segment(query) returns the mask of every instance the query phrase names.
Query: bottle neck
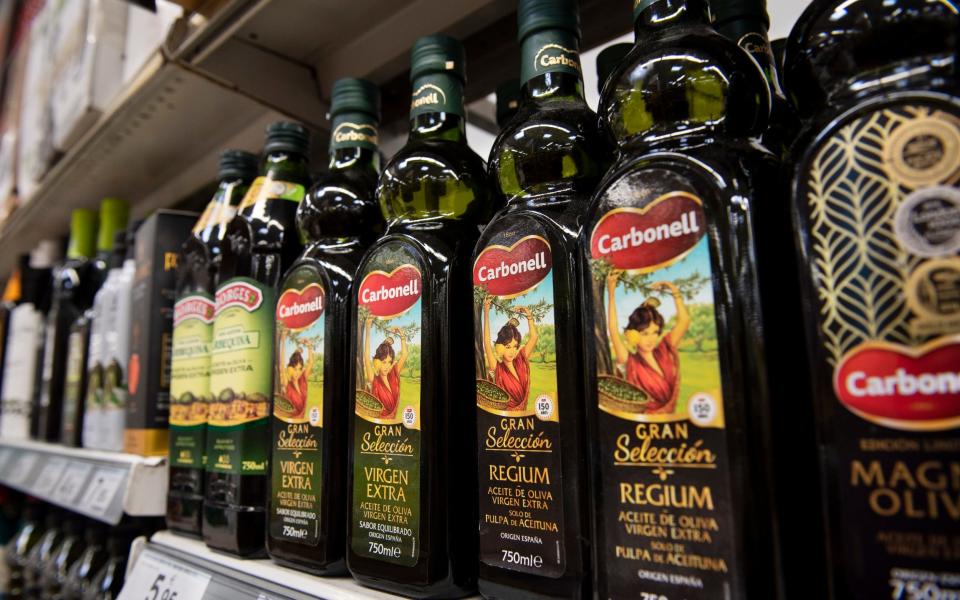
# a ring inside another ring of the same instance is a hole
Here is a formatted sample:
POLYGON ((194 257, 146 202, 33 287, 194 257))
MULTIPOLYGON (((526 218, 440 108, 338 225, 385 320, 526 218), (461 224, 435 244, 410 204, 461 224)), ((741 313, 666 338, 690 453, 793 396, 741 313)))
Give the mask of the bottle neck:
POLYGON ((274 180, 279 180, 295 182, 303 182, 309 180, 309 170, 308 159, 304 154, 284 151, 272 152, 265 157, 261 171, 262 175, 271 177, 274 180))
POLYGON ((774 95, 784 96, 777 75, 776 62, 769 41, 767 27, 762 18, 754 16, 742 16, 718 22, 715 26, 718 32, 734 42, 754 58, 761 68, 774 95))
POLYGON ((536 31, 523 39, 521 51, 521 78, 523 94, 526 99, 544 100, 552 98, 584 99, 583 82, 579 51, 580 45, 577 36, 571 32, 559 29, 536 31))
POLYGON ((709 6, 705 0, 635 0, 634 17, 634 28, 638 43, 643 37, 652 33, 657 33, 669 28, 684 25, 704 25, 709 26, 711 22, 709 6))
POLYGON ((340 171, 350 169, 368 169, 375 172, 379 172, 379 155, 377 151, 378 137, 378 123, 374 118, 366 114, 358 112, 337 113, 332 120, 332 129, 329 148, 329 167, 331 171, 340 171))
POLYGON ((411 126, 410 139, 441 139, 462 143, 466 143, 466 128, 463 95, 463 82, 454 75, 442 73, 430 73, 414 79, 410 114, 411 126))
POLYGON ((329 168, 331 172, 353 170, 369 171, 375 173, 379 173, 379 154, 375 149, 353 146, 339 148, 330 152, 329 168))

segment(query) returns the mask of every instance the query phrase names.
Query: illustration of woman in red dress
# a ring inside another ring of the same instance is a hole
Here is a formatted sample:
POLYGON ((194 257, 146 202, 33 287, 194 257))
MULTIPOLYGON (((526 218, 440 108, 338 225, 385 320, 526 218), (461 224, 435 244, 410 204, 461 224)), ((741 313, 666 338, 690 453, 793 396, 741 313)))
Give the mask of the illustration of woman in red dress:
POLYGON ((483 341, 488 373, 494 383, 508 393, 510 399, 507 405, 507 410, 525 410, 531 385, 529 357, 534 350, 538 337, 536 325, 528 308, 522 306, 516 310, 527 318, 528 333, 527 342, 521 347, 522 338, 519 328, 519 321, 512 317, 499 331, 495 342, 491 343, 491 332, 489 315, 492 298, 488 295, 484 301, 483 330, 483 341))
POLYGON ((364 338, 365 378, 369 386, 370 393, 379 400, 383 407, 380 417, 388 419, 395 418, 400 399, 400 374, 408 354, 407 342, 400 329, 393 330, 401 342, 400 356, 397 358, 393 347, 394 339, 388 336, 377 348, 371 359, 370 348, 370 334, 374 316, 368 316, 365 325, 364 338))
MULTIPOLYGON (((280 380, 280 387, 285 398, 293 408, 292 414, 286 415, 292 418, 303 418, 308 396, 308 390, 307 375, 312 372, 314 364, 314 352, 312 347, 307 343, 306 348, 307 359, 304 359, 304 346, 298 346, 291 354, 285 367, 279 368, 280 380)), ((287 338, 286 331, 282 331, 279 347, 283 351, 287 338)))
POLYGON ((656 298, 649 298, 632 312, 622 337, 618 329, 616 298, 616 287, 621 271, 614 270, 607 276, 608 302, 607 318, 608 331, 617 365, 624 368, 626 381, 644 390, 650 398, 645 414, 671 414, 675 412, 680 385, 679 357, 677 349, 691 322, 690 316, 683 301, 678 288, 671 282, 661 281, 649 285, 653 290, 667 290, 671 293, 676 309, 676 324, 669 332, 663 335, 664 319, 658 310, 660 303, 656 298))

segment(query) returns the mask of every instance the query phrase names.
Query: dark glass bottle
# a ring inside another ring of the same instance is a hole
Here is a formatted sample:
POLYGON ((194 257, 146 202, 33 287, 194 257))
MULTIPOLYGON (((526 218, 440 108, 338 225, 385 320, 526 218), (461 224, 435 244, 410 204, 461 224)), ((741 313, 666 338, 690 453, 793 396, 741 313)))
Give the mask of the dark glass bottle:
POLYGON ((388 164, 381 177, 377 196, 388 223, 387 233, 366 254, 358 270, 351 377, 356 385, 354 412, 351 422, 350 523, 347 535, 348 569, 363 584, 419 598, 450 597, 468 593, 475 587, 477 567, 475 408, 463 399, 475 395, 475 372, 470 335, 472 328, 470 258, 481 227, 494 212, 484 162, 467 147, 463 99, 465 53, 459 41, 440 35, 419 38, 412 51, 411 133, 407 143, 388 164))
POLYGON ((786 87, 806 125, 794 148, 792 204, 810 360, 820 466, 824 480, 831 598, 846 599, 954 597, 960 588, 960 512, 956 501, 960 483, 960 385, 955 375, 960 359, 960 303, 960 94, 958 71, 960 5, 957 1, 858 0, 812 2, 793 29, 787 44, 784 75, 786 87))
POLYGON ((268 502, 267 550, 274 561, 322 575, 345 574, 345 544, 348 495, 343 493, 347 480, 347 421, 354 388, 345 376, 351 365, 350 338, 354 331, 350 314, 357 268, 365 250, 383 233, 384 223, 376 197, 379 162, 377 135, 379 119, 379 92, 375 85, 360 79, 340 79, 333 86, 330 114, 332 121, 329 168, 312 187, 298 209, 297 224, 308 246, 284 277, 277 306, 273 414, 271 492, 268 502))
POLYGON ((46 320, 44 342, 39 354, 40 376, 37 381, 34 410, 31 417, 35 422, 31 429, 38 439, 53 441, 59 440, 61 433, 61 423, 69 333, 72 325, 91 304, 99 283, 92 258, 95 250, 96 212, 84 209, 75 209, 71 215, 71 226, 70 241, 65 262, 55 270, 53 299, 46 320))
POLYGON ((503 128, 513 117, 518 112, 521 101, 521 92, 519 79, 510 79, 497 87, 496 92, 496 123, 498 127, 503 128))
POLYGON ((24 568, 23 591, 25 599, 41 598, 42 590, 42 578, 45 572, 50 566, 56 551, 64 538, 63 528, 68 520, 75 518, 61 510, 50 510, 46 516, 42 536, 28 554, 24 568))
POLYGON ((752 211, 756 204, 776 199, 771 182, 776 172, 775 158, 752 140, 765 129, 770 94, 758 67, 739 47, 712 30, 706 0, 641 0, 633 5, 637 44, 607 81, 599 111, 620 146, 620 157, 600 185, 587 212, 581 240, 587 329, 592 330, 587 355, 588 400, 594 467, 596 593, 603 598, 770 598, 775 596, 773 525, 767 479, 766 401, 752 211))
POLYGON ((84 532, 84 542, 81 555, 70 567, 61 589, 60 597, 64 600, 81 600, 86 589, 92 582, 96 575, 108 561, 109 555, 106 547, 107 527, 100 523, 89 521, 84 532))
POLYGON ((571 0, 521 0, 517 9, 521 55, 522 105, 517 115, 504 127, 490 151, 490 176, 508 202, 485 229, 475 249, 473 265, 478 457, 479 461, 479 589, 486 598, 586 598, 590 596, 589 504, 582 368, 581 288, 577 268, 577 242, 581 216, 608 163, 609 152, 595 113, 586 105, 579 59, 580 22, 576 4, 571 0), (519 524, 514 517, 519 507, 529 514, 519 524))
POLYGON ((179 252, 178 261, 170 388, 171 401, 169 486, 166 519, 167 525, 172 531, 197 536, 201 535, 207 410, 213 399, 210 384, 211 345, 215 304, 215 280, 227 229, 257 172, 257 156, 241 150, 227 150, 219 157, 218 189, 179 252))
POLYGON ((228 223, 216 278, 216 306, 213 330, 210 384, 214 400, 210 405, 207 423, 203 538, 210 547, 243 556, 264 555, 265 516, 268 489, 269 409, 273 388, 273 345, 277 287, 284 272, 295 261, 303 248, 295 224, 296 210, 310 184, 308 165, 309 134, 305 127, 296 123, 281 122, 269 126, 260 173, 242 202, 236 217, 228 223))
POLYGON ((62 528, 64 534, 60 543, 53 552, 52 559, 45 567, 41 576, 41 594, 44 599, 60 600, 63 588, 67 581, 68 574, 71 567, 81 556, 83 552, 83 537, 84 523, 79 517, 71 517, 64 520, 62 528))
POLYGON ((4 558, 9 574, 9 581, 6 592, 6 597, 10 600, 22 600, 25 596, 25 573, 28 557, 43 535, 44 511, 43 505, 33 501, 28 501, 23 511, 22 524, 14 536, 6 545, 4 558))
POLYGON ((598 77, 598 91, 602 96, 604 87, 610 75, 619 65, 623 59, 632 49, 634 44, 626 42, 609 45, 597 54, 596 65, 598 77))
POLYGON ((786 97, 781 86, 778 67, 768 38, 769 18, 765 0, 723 0, 712 4, 716 17, 714 25, 717 31, 733 41, 752 56, 763 72, 771 93, 771 111, 767 129, 762 136, 763 144, 784 159, 789 146, 793 141, 799 129, 799 122, 793 109, 786 97))
POLYGON ((92 578, 89 584, 85 586, 82 596, 83 600, 113 600, 118 597, 123 586, 131 544, 137 533, 132 531, 127 527, 119 527, 111 529, 106 541, 106 548, 107 558, 105 563, 92 578))
POLYGON ((17 266, 6 283, 0 303, 0 390, 3 390, 3 380, 5 373, 6 353, 10 331, 10 320, 11 314, 21 300, 23 288, 23 281, 29 270, 29 254, 24 254, 19 257, 17 266))

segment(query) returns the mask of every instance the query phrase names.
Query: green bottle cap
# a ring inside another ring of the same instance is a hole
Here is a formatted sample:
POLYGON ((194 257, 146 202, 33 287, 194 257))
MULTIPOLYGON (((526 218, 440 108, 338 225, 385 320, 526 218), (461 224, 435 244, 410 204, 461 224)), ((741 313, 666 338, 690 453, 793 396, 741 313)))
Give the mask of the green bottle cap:
POLYGON ((282 152, 300 154, 305 156, 309 154, 309 132, 306 127, 299 123, 293 122, 275 122, 268 127, 264 151, 265 155, 275 152, 282 152))
POLYGON ((97 251, 103 252, 112 250, 115 233, 126 228, 129 215, 129 206, 127 202, 123 200, 115 198, 104 198, 100 204, 99 225, 97 243, 97 251))
POLYGON ((95 211, 87 209, 74 209, 71 213, 71 222, 69 243, 67 253, 67 259, 92 258, 95 253, 96 220, 97 216, 95 211))
POLYGON ((537 31, 547 29, 561 29, 574 33, 579 40, 581 34, 579 14, 576 0, 520 0, 518 8, 518 38, 521 42, 527 36, 537 31))
POLYGON ((436 34, 419 38, 415 43, 411 53, 411 82, 421 76, 433 73, 456 75, 460 80, 465 81, 465 51, 463 46, 457 39, 441 34, 436 34))
POLYGON ((519 79, 510 79, 497 87, 496 92, 496 117, 497 125, 501 127, 518 111, 521 100, 521 87, 519 79))
POLYGON ((219 158, 218 175, 218 180, 230 180, 234 179, 251 180, 255 179, 258 173, 258 157, 252 153, 242 150, 230 149, 221 153, 219 158))
POLYGON ((596 59, 596 63, 598 76, 598 88, 601 93, 606 82, 610 75, 634 46, 632 43, 625 42, 610 45, 602 50, 598 55, 596 59))
POLYGON ((769 16, 767 11, 766 0, 712 0, 710 4, 712 10, 715 17, 715 22, 718 24, 729 20, 742 19, 752 19, 761 21, 768 29, 770 23, 769 16))
POLYGON ((380 95, 379 88, 374 84, 364 79, 352 78, 342 78, 335 82, 332 89, 330 111, 330 117, 332 118, 339 114, 348 113, 363 113, 371 116, 379 123, 380 115, 380 95))

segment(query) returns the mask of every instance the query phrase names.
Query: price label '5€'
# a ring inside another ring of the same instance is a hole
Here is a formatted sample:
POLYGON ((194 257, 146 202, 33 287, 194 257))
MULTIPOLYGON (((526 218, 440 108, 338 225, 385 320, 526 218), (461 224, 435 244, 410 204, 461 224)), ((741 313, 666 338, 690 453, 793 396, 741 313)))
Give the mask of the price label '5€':
POLYGON ((140 555, 117 600, 201 600, 211 579, 211 575, 148 550, 140 555))

